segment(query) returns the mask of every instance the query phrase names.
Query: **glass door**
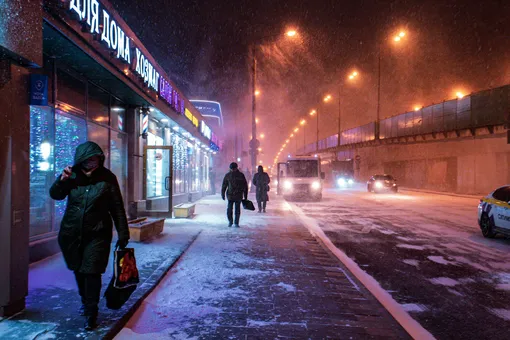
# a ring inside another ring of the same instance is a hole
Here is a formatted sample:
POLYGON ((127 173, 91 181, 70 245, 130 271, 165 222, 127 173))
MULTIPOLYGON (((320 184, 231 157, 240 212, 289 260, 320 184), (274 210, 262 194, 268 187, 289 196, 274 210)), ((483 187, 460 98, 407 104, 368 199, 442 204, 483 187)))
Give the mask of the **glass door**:
POLYGON ((150 215, 164 217, 172 217, 172 168, 173 166, 172 161, 173 153, 172 146, 145 146, 144 159, 144 198, 146 202, 146 212, 150 215))

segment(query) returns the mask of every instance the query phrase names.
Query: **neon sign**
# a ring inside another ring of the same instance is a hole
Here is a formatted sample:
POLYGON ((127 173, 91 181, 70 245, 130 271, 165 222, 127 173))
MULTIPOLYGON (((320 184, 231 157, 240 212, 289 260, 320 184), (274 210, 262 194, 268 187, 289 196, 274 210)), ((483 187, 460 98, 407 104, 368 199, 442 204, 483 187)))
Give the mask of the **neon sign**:
POLYGON ((152 64, 141 52, 138 48, 135 48, 136 54, 136 72, 141 76, 145 83, 147 83, 149 87, 157 91, 158 89, 158 83, 160 76, 152 64))
POLYGON ((76 13, 78 16, 89 28, 90 33, 95 34, 101 34, 101 41, 105 43, 107 47, 115 52, 117 58, 129 64, 131 63, 131 58, 130 39, 114 19, 110 19, 110 14, 105 9, 99 10, 99 2, 96 0, 70 0, 70 10, 76 13), (100 32, 100 22, 102 22, 102 32, 100 32), (102 16, 102 20, 100 20, 100 15, 102 16))
POLYGON ((203 122, 205 121, 201 121, 200 131, 202 135, 210 140, 212 136, 212 132, 210 128, 203 122))
POLYGON ((192 122, 192 124, 196 127, 200 126, 199 125, 198 120, 188 109, 185 109, 185 117, 192 122))

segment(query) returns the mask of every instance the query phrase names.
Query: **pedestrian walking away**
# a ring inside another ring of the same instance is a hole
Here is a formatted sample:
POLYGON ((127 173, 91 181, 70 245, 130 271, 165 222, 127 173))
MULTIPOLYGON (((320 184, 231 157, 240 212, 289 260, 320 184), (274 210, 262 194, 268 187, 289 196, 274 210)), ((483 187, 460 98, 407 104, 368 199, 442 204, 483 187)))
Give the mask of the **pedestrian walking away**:
POLYGON ((123 250, 127 245, 129 240, 129 230, 122 196, 116 176, 109 170, 104 167, 105 156, 98 144, 89 141, 78 146, 75 153, 74 166, 67 166, 56 180, 50 189, 50 196, 55 200, 63 200, 67 198, 67 205, 58 236, 58 242, 68 268, 74 272, 82 305, 79 313, 85 317, 85 330, 91 330, 97 327, 98 305, 100 299, 101 283, 101 276, 105 271, 108 263, 112 238, 112 218, 118 234, 117 246, 123 250))
POLYGON ((239 223, 241 210, 241 205, 243 198, 247 200, 248 194, 248 183, 243 173, 239 171, 237 163, 234 162, 230 164, 230 172, 225 175, 222 185, 221 194, 223 201, 226 197, 228 201, 227 216, 229 223, 228 227, 239 227, 239 223), (233 211, 235 207, 235 219, 233 216, 233 211))
POLYGON ((270 179, 268 174, 264 171, 262 166, 258 166, 258 172, 254 175, 252 183, 256 188, 256 199, 258 206, 258 211, 259 213, 263 212, 266 213, 266 209, 267 201, 269 201, 269 197, 268 195, 270 179))

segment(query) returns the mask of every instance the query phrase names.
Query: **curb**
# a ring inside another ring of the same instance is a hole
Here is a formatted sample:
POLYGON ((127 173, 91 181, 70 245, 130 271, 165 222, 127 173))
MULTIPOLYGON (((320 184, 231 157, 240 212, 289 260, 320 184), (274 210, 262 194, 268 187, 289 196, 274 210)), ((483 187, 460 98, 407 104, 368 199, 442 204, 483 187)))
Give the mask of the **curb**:
POLYGON ((401 190, 405 192, 405 191, 414 192, 424 193, 440 195, 447 196, 459 197, 473 199, 479 199, 484 196, 483 194, 477 195, 458 194, 454 193, 445 192, 428 190, 424 189, 419 189, 402 187, 401 190))
POLYGON ((141 289, 148 286, 148 288, 134 303, 120 319, 113 324, 103 338, 104 339, 112 339, 122 330, 129 320, 135 313, 141 305, 144 300, 149 296, 167 274, 188 250, 202 232, 201 229, 197 234, 193 236, 191 240, 185 247, 181 253, 176 258, 168 260, 159 265, 157 269, 142 283, 138 289, 141 289))
POLYGON ((334 254, 361 283, 381 304, 405 330, 413 339, 418 339, 422 340, 429 339, 435 339, 435 337, 407 313, 398 302, 394 300, 390 293, 383 289, 375 279, 360 268, 355 261, 350 258, 342 251, 335 246, 320 227, 315 220, 305 215, 301 208, 291 203, 287 202, 296 216, 298 217, 313 236, 317 238, 325 247, 334 254))

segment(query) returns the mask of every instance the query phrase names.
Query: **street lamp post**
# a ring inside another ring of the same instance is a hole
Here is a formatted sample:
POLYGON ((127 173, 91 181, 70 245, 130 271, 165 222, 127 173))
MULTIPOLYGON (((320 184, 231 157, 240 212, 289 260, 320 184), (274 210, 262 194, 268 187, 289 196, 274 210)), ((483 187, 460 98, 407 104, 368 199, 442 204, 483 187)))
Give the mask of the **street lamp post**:
POLYGON ((250 142, 251 159, 252 169, 252 173, 257 166, 257 153, 258 143, 256 131, 257 130, 256 125, 256 79, 257 63, 255 55, 255 50, 252 44, 250 50, 252 57, 252 118, 252 138, 250 142))
MULTIPOLYGON (((252 165, 252 171, 255 171, 257 167, 257 150, 260 145, 256 132, 257 129, 256 124, 256 97, 258 93, 256 88, 257 68, 257 62, 255 54, 256 49, 254 44, 250 44, 249 49, 249 53, 251 53, 252 59, 251 63, 252 83, 251 90, 252 88, 252 138, 250 142, 251 161, 252 165)), ((286 36, 291 38, 295 37, 298 33, 294 30, 290 30, 285 33, 286 36)), ((265 37, 264 39, 277 37, 280 34, 265 37)))

